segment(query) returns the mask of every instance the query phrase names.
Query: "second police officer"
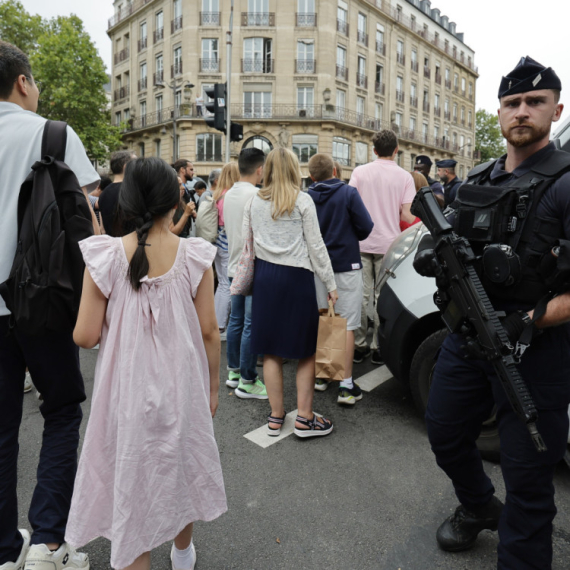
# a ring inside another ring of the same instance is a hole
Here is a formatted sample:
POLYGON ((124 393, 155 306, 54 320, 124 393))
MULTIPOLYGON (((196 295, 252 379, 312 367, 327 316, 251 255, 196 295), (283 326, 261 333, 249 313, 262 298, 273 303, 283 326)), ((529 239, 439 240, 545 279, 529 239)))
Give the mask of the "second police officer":
MULTIPOLYGON (((460 506, 438 529, 436 537, 441 548, 450 551, 466 550, 474 544, 480 531, 486 529, 499 530, 498 568, 502 570, 549 570, 552 563, 552 525, 556 512, 553 483, 554 469, 566 451, 570 394, 570 292, 559 283, 569 282, 570 254, 570 155, 555 148, 549 137, 552 122, 559 120, 563 107, 559 102, 561 82, 553 70, 526 56, 499 84, 499 119, 503 135, 507 141, 507 154, 499 159, 476 167, 458 191, 453 213, 448 218, 457 233, 468 239, 481 260, 478 272, 495 309, 507 313, 502 323, 512 343, 519 340, 522 332, 535 334, 518 368, 534 399, 539 417, 537 425, 547 447, 546 453, 536 450, 523 423, 514 412, 490 363, 466 353, 465 338, 458 334, 450 334, 444 342, 436 364, 426 416, 429 439, 438 464, 452 481, 460 506), (501 444, 501 464, 506 490, 505 505, 496 496, 492 482, 486 474, 476 444, 483 421, 490 417, 495 403, 497 407, 497 419, 501 444), (485 273, 485 245, 502 244, 498 250, 505 255, 502 283, 493 272, 485 273)), ((422 275, 433 276, 437 263, 428 234, 422 241, 414 262, 415 269, 422 275)))
POLYGON ((451 159, 446 159, 444 160, 436 161, 437 173, 440 179, 443 183, 443 187, 445 206, 446 207, 453 203, 455 200, 458 188, 464 182, 456 176, 455 168, 458 161, 451 159))

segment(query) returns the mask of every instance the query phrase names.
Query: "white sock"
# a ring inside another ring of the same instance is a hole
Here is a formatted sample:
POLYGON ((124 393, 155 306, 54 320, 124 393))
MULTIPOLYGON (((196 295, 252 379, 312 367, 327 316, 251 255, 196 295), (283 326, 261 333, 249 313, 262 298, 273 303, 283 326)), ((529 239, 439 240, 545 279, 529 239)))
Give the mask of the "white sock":
POLYGON ((353 379, 352 376, 349 378, 347 378, 343 380, 340 384, 340 388, 354 389, 353 379))
POLYGON ((174 545, 172 560, 173 566, 179 570, 190 570, 193 568, 194 560, 194 555, 192 549, 192 541, 188 548, 184 550, 178 550, 174 545))

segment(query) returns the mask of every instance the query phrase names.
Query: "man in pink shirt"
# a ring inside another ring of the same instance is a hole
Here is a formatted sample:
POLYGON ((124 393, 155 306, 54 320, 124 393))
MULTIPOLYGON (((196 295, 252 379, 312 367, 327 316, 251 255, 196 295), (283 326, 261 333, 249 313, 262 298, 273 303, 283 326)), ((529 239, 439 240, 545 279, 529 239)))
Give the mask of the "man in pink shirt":
POLYGON ((372 352, 372 363, 382 364, 377 342, 379 320, 376 311, 376 302, 379 294, 380 266, 383 257, 392 242, 400 233, 400 221, 412 223, 415 218, 410 211, 411 203, 416 193, 412 176, 393 161, 398 152, 398 139, 393 131, 387 129, 378 132, 373 136, 374 152, 378 157, 375 161, 358 167, 353 171, 349 184, 357 189, 374 223, 374 227, 369 237, 360 243, 364 290, 360 329, 355 331, 355 347, 354 362, 359 363, 372 352), (367 347, 367 311, 370 295, 374 289, 374 333, 371 347, 367 347))

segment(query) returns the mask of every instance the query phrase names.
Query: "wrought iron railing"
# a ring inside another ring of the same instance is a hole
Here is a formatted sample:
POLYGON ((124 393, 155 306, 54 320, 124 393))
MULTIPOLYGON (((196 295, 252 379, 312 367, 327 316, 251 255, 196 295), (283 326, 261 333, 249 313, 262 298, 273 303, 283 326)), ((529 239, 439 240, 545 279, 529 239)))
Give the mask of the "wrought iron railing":
POLYGON ((345 20, 337 19, 337 31, 347 36, 349 35, 349 24, 345 20))
POLYGON ((178 16, 171 21, 171 33, 173 34, 177 31, 183 28, 183 18, 182 16, 178 16))
POLYGON ((377 41, 376 42, 376 52, 384 56, 386 55, 386 46, 383 42, 377 41))
POLYGON ((138 80, 138 90, 139 92, 148 88, 147 87, 148 78, 146 76, 138 80))
POLYGON ((130 90, 129 86, 125 86, 114 90, 114 101, 117 101, 125 98, 130 95, 130 90))
POLYGON ((396 60, 398 64, 404 65, 405 63, 405 55, 402 53, 397 52, 396 56, 396 60))
POLYGON ((204 58, 200 60, 200 71, 203 72, 219 73, 221 68, 221 60, 216 58, 204 58))
POLYGON ((295 65, 296 73, 307 73, 314 74, 316 69, 316 60, 312 59, 297 59, 295 65))
POLYGON ((144 37, 138 40, 137 44, 138 52, 142 51, 143 49, 147 48, 147 40, 148 40, 147 36, 144 36, 144 37))
POLYGON ((220 12, 200 12, 200 22, 202 26, 220 26, 220 12))
POLYGON ((164 28, 159 28, 153 32, 153 43, 157 44, 156 43, 164 38, 164 28))
POLYGON ((345 67, 337 64, 336 67, 336 77, 342 79, 346 81, 348 81, 348 68, 345 67))
POLYGON ((241 26, 245 27, 249 26, 266 27, 275 27, 275 13, 263 12, 242 12, 241 17, 241 26))
POLYGON ((417 108, 418 104, 418 101, 417 97, 411 96, 410 97, 410 105, 413 107, 417 108))
POLYGON ((375 93, 382 95, 385 95, 385 83, 381 82, 375 82, 375 93))
POLYGON ((263 58, 265 59, 242 59, 242 73, 256 73, 267 74, 274 73, 274 59, 263 58))
POLYGON ((162 70, 155 72, 153 75, 153 85, 155 86, 159 83, 160 83, 164 81, 164 70, 162 70))
POLYGON ((120 63, 129 59, 129 49, 130 48, 126 47, 114 55, 114 64, 116 65, 120 63))
POLYGON ((412 60, 410 63, 412 71, 416 72, 417 74, 419 67, 417 60, 412 60))
POLYGON ((356 76, 356 85, 365 89, 368 87, 368 80, 367 76, 361 73, 357 73, 356 76))
POLYGON ((368 35, 365 31, 361 30, 357 30, 357 41, 367 47, 368 45, 368 35))
POLYGON ((171 65, 171 78, 177 77, 178 76, 182 74, 183 70, 182 59, 171 65))
POLYGON ((317 23, 317 13, 296 13, 296 27, 316 27, 317 23))

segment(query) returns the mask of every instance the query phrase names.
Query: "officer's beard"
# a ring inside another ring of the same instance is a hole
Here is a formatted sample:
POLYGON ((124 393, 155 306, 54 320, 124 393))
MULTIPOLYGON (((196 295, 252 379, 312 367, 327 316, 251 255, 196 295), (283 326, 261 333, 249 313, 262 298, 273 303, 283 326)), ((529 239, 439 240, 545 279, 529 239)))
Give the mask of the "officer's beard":
POLYGON ((522 148, 538 142, 549 136, 551 126, 550 124, 542 126, 522 123, 506 128, 501 125, 501 131, 506 140, 515 148, 522 148), (524 126, 526 128, 515 128, 524 126))

